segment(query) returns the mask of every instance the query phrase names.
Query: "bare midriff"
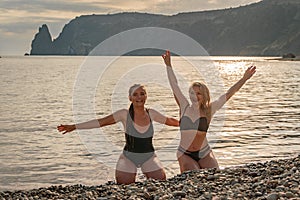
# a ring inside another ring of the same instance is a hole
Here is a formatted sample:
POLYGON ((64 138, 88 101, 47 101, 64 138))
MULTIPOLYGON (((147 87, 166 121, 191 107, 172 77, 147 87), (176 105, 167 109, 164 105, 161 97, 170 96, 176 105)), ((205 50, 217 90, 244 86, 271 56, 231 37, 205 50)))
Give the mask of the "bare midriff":
POLYGON ((189 151, 197 151, 201 150, 201 148, 207 145, 206 134, 208 133, 203 131, 189 130, 183 130, 185 131, 181 131, 181 135, 180 146, 189 151))

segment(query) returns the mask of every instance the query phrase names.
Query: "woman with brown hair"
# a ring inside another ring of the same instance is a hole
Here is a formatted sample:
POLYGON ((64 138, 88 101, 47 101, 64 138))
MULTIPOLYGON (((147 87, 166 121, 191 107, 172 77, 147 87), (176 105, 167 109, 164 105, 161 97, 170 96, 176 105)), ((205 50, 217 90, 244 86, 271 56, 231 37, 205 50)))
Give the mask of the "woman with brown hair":
POLYGON ((121 109, 105 117, 78 124, 68 125, 61 125, 57 127, 58 131, 63 132, 63 134, 70 132, 76 129, 87 129, 103 127, 114 124, 118 122, 122 122, 125 132, 126 143, 124 147, 123 151, 118 160, 116 167, 115 175, 117 183, 124 184, 129 184, 135 182, 137 168, 140 168, 147 178, 162 180, 167 179, 162 165, 155 152, 152 142, 154 131, 152 121, 172 126, 179 126, 179 121, 173 118, 166 117, 155 110, 145 108, 145 103, 147 98, 147 94, 144 85, 136 84, 129 88, 129 99, 131 104, 129 109, 121 109))

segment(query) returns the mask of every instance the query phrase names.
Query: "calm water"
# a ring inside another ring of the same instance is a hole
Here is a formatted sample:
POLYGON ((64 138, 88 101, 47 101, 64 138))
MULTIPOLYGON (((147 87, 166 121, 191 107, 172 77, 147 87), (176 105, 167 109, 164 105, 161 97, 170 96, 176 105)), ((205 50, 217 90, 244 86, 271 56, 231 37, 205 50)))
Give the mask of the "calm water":
MULTIPOLYGON (((127 108, 129 104, 127 95, 128 87, 134 83, 142 83, 146 85, 148 95, 147 106, 154 108, 167 115, 178 117, 178 110, 167 81, 165 70, 160 57, 122 57, 107 65, 111 58, 103 57, 96 61, 99 73, 90 73, 87 67, 90 61, 85 57, 1 57, 0 62, 0 92, 1 110, 0 125, 0 190, 27 189, 48 186, 55 184, 84 184, 91 185, 100 184, 114 179, 114 166, 124 144, 124 135, 120 124, 95 130, 75 132, 65 135, 58 133, 55 127, 61 123, 67 124, 103 116, 121 108, 127 108), (95 84, 89 85, 89 80, 97 80, 95 84)), ((191 57, 187 59, 173 58, 173 64, 182 88, 186 91, 189 84, 195 80, 204 80, 209 84, 213 100, 240 78, 247 66, 253 64, 257 65, 257 72, 214 118, 209 130, 209 140, 221 167, 226 167, 273 159, 290 157, 300 153, 299 139, 300 135, 300 62, 269 61, 262 58, 220 57, 212 57, 213 61, 207 58, 191 57)), ((158 155, 166 169, 168 178, 179 173, 178 166, 175 155, 179 137, 177 128, 155 124, 155 134, 154 143, 158 155)), ((139 170, 139 180, 143 178, 139 170)))

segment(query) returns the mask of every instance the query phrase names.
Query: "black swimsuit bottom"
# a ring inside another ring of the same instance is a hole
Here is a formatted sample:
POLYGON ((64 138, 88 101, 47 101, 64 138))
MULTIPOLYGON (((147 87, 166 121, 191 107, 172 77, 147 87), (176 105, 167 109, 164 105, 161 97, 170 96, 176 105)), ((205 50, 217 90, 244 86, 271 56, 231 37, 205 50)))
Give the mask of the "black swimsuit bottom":
POLYGON ((211 152, 211 149, 209 145, 207 144, 205 147, 198 151, 190 151, 186 150, 182 147, 180 146, 178 147, 178 151, 179 151, 190 157, 197 162, 203 158, 211 152))

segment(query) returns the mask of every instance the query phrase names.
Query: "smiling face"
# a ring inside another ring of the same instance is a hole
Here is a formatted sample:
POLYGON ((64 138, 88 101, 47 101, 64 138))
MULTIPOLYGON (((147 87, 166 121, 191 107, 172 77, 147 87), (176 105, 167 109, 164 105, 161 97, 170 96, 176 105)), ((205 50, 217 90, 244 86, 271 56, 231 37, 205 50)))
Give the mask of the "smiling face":
POLYGON ((200 91, 200 87, 196 86, 192 86, 189 91, 189 95, 192 103, 196 103, 200 104, 203 103, 203 95, 201 89, 200 91))
POLYGON ((134 85, 136 86, 132 86, 129 91, 129 99, 133 104, 135 106, 144 106, 145 103, 147 98, 147 94, 145 88, 141 85, 134 85))
POLYGON ((209 104, 210 100, 209 90, 208 90, 207 86, 201 83, 197 82, 193 83, 189 90, 189 95, 192 103, 195 104, 204 105, 209 104))

